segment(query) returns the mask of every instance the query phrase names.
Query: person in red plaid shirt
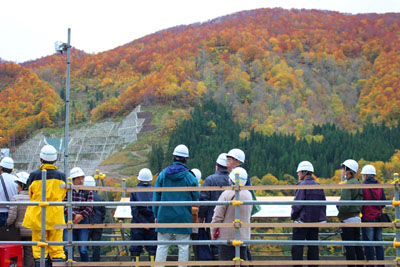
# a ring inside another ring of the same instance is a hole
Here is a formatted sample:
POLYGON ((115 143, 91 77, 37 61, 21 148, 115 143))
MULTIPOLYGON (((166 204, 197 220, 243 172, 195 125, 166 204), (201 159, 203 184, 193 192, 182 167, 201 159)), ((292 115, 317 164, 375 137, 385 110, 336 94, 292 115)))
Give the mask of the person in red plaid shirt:
MULTIPOLYGON (((93 212, 93 206, 72 206, 72 214, 73 224, 89 224, 89 217, 93 212)), ((72 190, 72 201, 77 202, 93 202, 94 198, 93 191, 83 190, 72 190)), ((73 180, 73 185, 83 185, 85 175, 81 168, 75 166, 70 172, 70 176, 73 180)), ((88 241, 89 237, 89 229, 73 229, 73 241, 88 241)), ((80 260, 83 262, 89 262, 89 255, 87 246, 79 246, 80 260)), ((64 241, 68 241, 68 231, 64 229, 64 241)), ((67 221, 68 209, 66 206, 64 209, 64 213, 67 221)), ((68 255, 68 247, 66 247, 66 255, 68 255)), ((67 197, 63 200, 67 202, 67 197)))

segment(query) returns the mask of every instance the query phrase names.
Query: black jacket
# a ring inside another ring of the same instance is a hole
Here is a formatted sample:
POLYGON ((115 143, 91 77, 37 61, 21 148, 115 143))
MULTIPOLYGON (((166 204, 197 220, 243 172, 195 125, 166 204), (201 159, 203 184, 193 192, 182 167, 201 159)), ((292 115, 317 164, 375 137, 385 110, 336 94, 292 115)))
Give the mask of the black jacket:
MULTIPOLYGON (((105 206, 93 206, 93 213, 90 217, 89 215, 89 223, 92 224, 100 224, 104 222, 106 211, 105 206)), ((93 190, 94 201, 104 201, 104 199, 98 194, 94 191, 93 190)))
MULTIPOLYGON (((218 170, 215 173, 207 177, 204 182, 202 186, 229 186, 229 173, 227 172, 222 172, 218 170)), ((199 209, 198 217, 201 219, 205 219, 205 222, 209 223, 210 221, 211 223, 213 215, 215 207, 216 206, 205 206, 201 205, 199 209)), ((216 201, 220 198, 219 197, 223 191, 201 191, 200 196, 200 201, 216 201)))

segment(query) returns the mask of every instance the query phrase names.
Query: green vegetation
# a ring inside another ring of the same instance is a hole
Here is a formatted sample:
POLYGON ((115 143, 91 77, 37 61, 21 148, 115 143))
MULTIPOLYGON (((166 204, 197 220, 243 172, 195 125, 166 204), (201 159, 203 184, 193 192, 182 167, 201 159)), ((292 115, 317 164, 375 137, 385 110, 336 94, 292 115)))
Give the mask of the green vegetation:
POLYGON ((396 127, 389 128, 383 123, 379 125, 367 124, 362 130, 351 133, 341 129, 332 124, 326 124, 321 126, 315 125, 312 131, 313 135, 310 139, 302 138, 298 139, 295 135, 275 133, 268 135, 252 130, 248 136, 244 138, 239 137, 242 130, 241 126, 235 122, 229 108, 212 100, 207 100, 196 106, 191 114, 191 118, 184 121, 171 133, 169 142, 164 159, 160 155, 159 147, 153 146, 157 150, 149 154, 152 167, 168 165, 172 161, 169 156, 176 145, 185 143, 190 149, 190 158, 188 164, 190 168, 199 168, 205 177, 213 173, 215 168, 215 160, 220 153, 227 152, 232 148, 237 147, 243 149, 246 155, 246 161, 245 166, 251 176, 255 176, 261 179, 261 184, 277 184, 276 177, 281 181, 293 183, 297 165, 301 160, 309 160, 314 164, 316 176, 328 178, 332 177, 343 161, 349 158, 366 161, 389 161, 395 152, 395 148, 400 148, 400 124, 396 127), (270 173, 274 176, 264 176, 270 173))

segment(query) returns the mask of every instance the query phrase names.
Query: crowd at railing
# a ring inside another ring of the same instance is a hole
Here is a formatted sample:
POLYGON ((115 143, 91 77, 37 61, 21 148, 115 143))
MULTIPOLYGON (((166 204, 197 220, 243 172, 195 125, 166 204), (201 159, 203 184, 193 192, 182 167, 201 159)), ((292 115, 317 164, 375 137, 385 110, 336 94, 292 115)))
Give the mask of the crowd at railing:
POLYGON ((347 183, 335 185, 319 185, 313 177, 314 169, 310 162, 304 161, 299 164, 297 171, 299 183, 295 185, 269 186, 251 186, 246 170, 239 166, 244 162, 244 153, 237 148, 222 154, 216 159, 216 173, 206 178, 199 188, 198 172, 189 170, 185 165, 190 153, 185 145, 178 145, 173 152, 173 163, 159 174, 153 188, 150 183, 153 177, 149 169, 142 169, 138 177, 139 183, 136 188, 121 188, 97 186, 94 177, 87 177, 79 167, 73 168, 67 181, 54 165, 56 150, 47 144, 39 154, 43 164, 40 169, 31 173, 28 179, 19 175, 15 180, 29 198, 29 204, 21 201, 0 201, 0 205, 7 205, 7 214, 9 207, 28 207, 20 225, 32 230, 32 241, 0 241, 0 244, 23 244, 25 249, 32 247, 34 261, 33 266, 135 266, 166 266, 285 265, 398 265, 400 261, 400 232, 396 230, 394 241, 382 241, 382 227, 396 228, 400 225, 398 177, 395 173, 393 184, 380 184, 373 181, 376 174, 372 165, 365 166, 361 172, 364 183, 360 184, 355 176, 358 171, 358 163, 352 159, 342 163, 342 176, 347 183), (292 205, 291 222, 250 223, 251 214, 258 211, 259 205, 292 205), (291 245, 292 261, 252 260, 249 245, 291 245), (251 228, 271 228, 276 227, 293 228, 292 240, 260 240, 251 238, 251 228), (100 262, 100 246, 129 246, 131 262, 100 262), (131 206, 132 223, 104 223, 104 206, 131 206), (294 201, 257 201, 252 190, 283 190, 295 190, 294 201), (89 233, 95 234, 106 228, 131 229, 131 240, 103 241, 98 236, 89 241, 89 233), (344 246, 346 260, 330 262, 319 259, 319 246, 344 246), (130 195, 130 202, 101 201, 95 197, 99 191, 118 191, 130 195), (341 228, 341 241, 328 241, 318 240, 319 228, 341 228), (337 205, 340 223, 326 222, 326 205, 337 205), (326 201, 324 189, 341 189, 341 199, 337 201, 326 201), (396 250, 396 261, 384 260, 383 246, 393 246, 396 250), (385 206, 395 207, 395 220, 386 222, 381 209, 385 206), (167 261, 169 245, 177 245, 179 250, 178 262, 167 261), (394 200, 385 200, 383 188, 394 188, 394 200), (88 246, 95 248, 95 262, 89 262, 88 246), (73 246, 78 246, 81 262, 74 261, 73 246), (138 261, 144 247, 149 255, 149 261, 138 261), (98 211, 103 218, 98 221, 88 221, 98 211), (194 261, 189 261, 190 245, 194 248, 194 261), (308 245, 307 260, 303 260, 303 247, 308 245))

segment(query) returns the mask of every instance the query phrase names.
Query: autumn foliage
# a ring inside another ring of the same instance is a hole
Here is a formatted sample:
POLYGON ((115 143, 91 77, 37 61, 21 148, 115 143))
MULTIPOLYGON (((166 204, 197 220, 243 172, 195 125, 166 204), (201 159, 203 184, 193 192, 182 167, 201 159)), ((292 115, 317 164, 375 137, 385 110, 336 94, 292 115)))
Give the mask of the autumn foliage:
MULTIPOLYGON (((221 102, 232 104, 235 119, 246 129, 260 131, 268 135, 276 131, 283 133, 294 133, 299 138, 311 133, 313 124, 333 123, 346 129, 360 128, 369 122, 378 123, 385 121, 387 125, 395 125, 400 117, 399 104, 400 16, 394 13, 349 15, 336 12, 313 10, 286 10, 277 8, 245 11, 201 23, 175 27, 152 34, 111 50, 97 54, 88 54, 73 48, 71 64, 71 94, 73 121, 98 120, 128 113, 139 103, 144 105, 165 104, 183 108, 192 106, 204 97, 211 97, 221 102)), ((65 55, 55 55, 22 64, 24 68, 35 74, 63 98, 65 91, 65 55)), ((15 81, 9 77, 1 81, 0 87, 15 81)))
POLYGON ((55 126, 61 118, 61 109, 63 105, 58 96, 47 82, 40 80, 37 75, 14 63, 4 63, 0 65, 0 79, 1 83, 0 102, 1 107, 0 112, 0 144, 4 145, 13 140, 16 144, 27 139, 36 130, 42 128, 55 126))

